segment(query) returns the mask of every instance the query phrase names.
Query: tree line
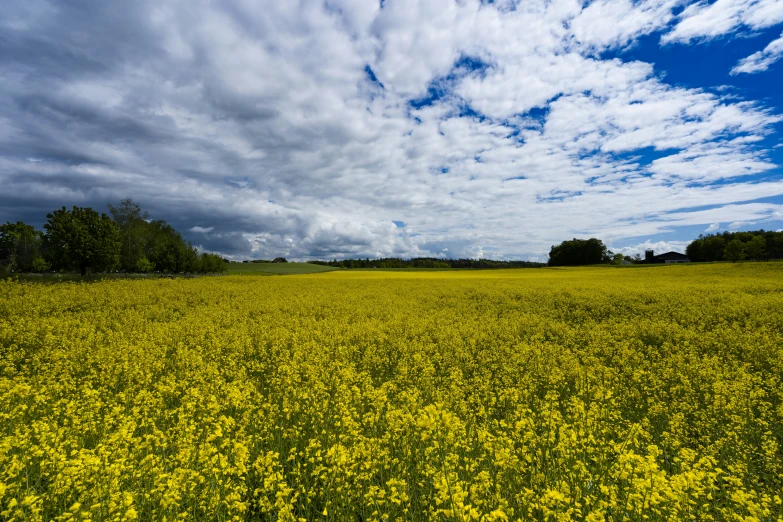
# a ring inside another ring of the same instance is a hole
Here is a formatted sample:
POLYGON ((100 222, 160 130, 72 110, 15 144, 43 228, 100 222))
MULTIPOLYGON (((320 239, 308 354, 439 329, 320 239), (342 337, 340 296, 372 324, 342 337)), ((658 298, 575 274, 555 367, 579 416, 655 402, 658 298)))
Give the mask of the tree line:
POLYGON ((401 269, 405 268, 450 269, 479 269, 502 268, 533 268, 546 266, 546 264, 526 261, 504 261, 485 259, 445 259, 425 257, 406 259, 397 258, 363 259, 352 259, 325 261, 312 260, 307 263, 348 269, 367 268, 401 269))
MULTIPOLYGON (((687 246, 686 253, 690 261, 699 262, 721 261, 760 260, 779 259, 783 258, 783 232, 776 232, 760 230, 744 232, 725 232, 718 234, 701 235, 687 246)), ((548 264, 552 266, 574 266, 598 264, 619 264, 625 261, 636 263, 644 262, 639 254, 631 257, 608 250, 601 240, 594 238, 588 239, 571 239, 551 247, 548 264)))
POLYGON ((753 260, 760 260, 779 259, 783 258, 783 232, 766 231, 762 230, 757 231, 727 232, 716 234, 701 235, 686 247, 686 254, 691 261, 720 261, 724 260, 736 262, 744 259, 753 260))
POLYGON ((177 231, 163 220, 152 220, 147 212, 131 199, 124 199, 116 206, 108 205, 109 214, 99 212, 87 207, 62 208, 47 214, 43 232, 20 221, 0 225, 0 262, 8 272, 77 272, 81 274, 121 271, 127 273, 223 273, 227 271, 226 260, 215 254, 200 252, 177 231))

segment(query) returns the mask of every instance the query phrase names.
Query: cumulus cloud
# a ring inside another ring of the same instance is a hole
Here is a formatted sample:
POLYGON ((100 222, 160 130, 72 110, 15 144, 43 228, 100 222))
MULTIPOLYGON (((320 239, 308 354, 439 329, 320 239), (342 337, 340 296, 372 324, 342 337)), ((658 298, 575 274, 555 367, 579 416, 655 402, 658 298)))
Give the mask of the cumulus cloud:
POLYGON ((759 103, 669 84, 651 63, 604 57, 604 51, 627 48, 642 36, 659 32, 674 42, 760 26, 778 11, 775 3, 742 1, 743 8, 723 7, 729 22, 719 25, 712 4, 694 4, 675 17, 676 0, 603 1, 531 0, 514 4, 448 0, 364 2, 355 0, 297 3, 212 0, 191 4, 145 0, 110 5, 95 1, 65 4, 44 0, 10 0, 0 14, 0 218, 40 221, 47 211, 66 203, 99 206, 130 196, 144 204, 154 216, 168 220, 198 246, 234 257, 450 256, 541 259, 561 239, 593 235, 612 241, 667 232, 680 226, 770 219, 775 205, 746 203, 783 193, 783 184, 761 140, 773 133, 780 116, 759 103), (690 211, 709 205, 716 211, 690 211))
POLYGON ((769 44, 761 51, 754 53, 738 62, 736 66, 731 70, 731 74, 735 75, 743 73, 752 74, 767 70, 770 66, 779 60, 783 57, 783 33, 781 36, 769 44))
POLYGON ((720 223, 711 223, 705 230, 706 233, 710 233, 718 231, 720 228, 720 223))

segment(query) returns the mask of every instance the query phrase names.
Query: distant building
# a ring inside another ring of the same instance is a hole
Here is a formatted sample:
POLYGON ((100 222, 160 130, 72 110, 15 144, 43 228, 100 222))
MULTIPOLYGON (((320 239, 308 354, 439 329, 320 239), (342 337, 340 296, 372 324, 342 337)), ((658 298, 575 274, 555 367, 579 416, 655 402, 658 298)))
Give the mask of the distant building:
POLYGON ((653 250, 645 250, 645 257, 643 263, 647 264, 664 263, 668 264, 673 263, 677 263, 690 262, 689 258, 684 254, 672 251, 661 254, 655 255, 653 250))

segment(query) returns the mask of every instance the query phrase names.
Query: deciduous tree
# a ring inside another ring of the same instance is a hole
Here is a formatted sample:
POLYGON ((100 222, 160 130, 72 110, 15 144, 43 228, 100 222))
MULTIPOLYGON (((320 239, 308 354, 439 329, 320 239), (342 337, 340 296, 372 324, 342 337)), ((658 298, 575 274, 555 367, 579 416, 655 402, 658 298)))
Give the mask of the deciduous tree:
MULTIPOLYGON (((124 271, 131 272, 136 271, 140 262, 145 256, 145 249, 149 226, 148 222, 150 218, 148 212, 144 211, 139 204, 129 198, 122 200, 118 206, 108 205, 110 213, 120 232, 121 239, 120 266, 124 271)), ((144 262, 140 266, 147 266, 144 262)))
POLYGON ((745 252, 748 259, 759 260, 763 258, 765 254, 766 244, 764 237, 759 235, 754 235, 750 240, 745 243, 745 252))
POLYGON ((725 249, 724 258, 729 261, 736 262, 741 260, 745 258, 745 249, 744 245, 742 241, 738 239, 734 239, 729 242, 725 249))
POLYGON ((97 272, 114 270, 119 264, 121 239, 119 229, 109 216, 92 209, 74 206, 71 211, 63 208, 47 215, 48 222, 43 226, 46 230, 46 250, 50 261, 55 269, 77 270, 84 276, 88 271, 97 272))
POLYGON ((34 265, 40 268, 42 233, 32 226, 19 221, 15 223, 9 223, 0 226, 0 260, 8 260, 10 270, 23 272, 34 271, 34 265))
POLYGON ((602 263, 608 261, 607 254, 607 249, 601 240, 595 238, 591 238, 586 240, 578 239, 573 239, 552 247, 549 256, 549 266, 573 266, 595 264, 602 263))

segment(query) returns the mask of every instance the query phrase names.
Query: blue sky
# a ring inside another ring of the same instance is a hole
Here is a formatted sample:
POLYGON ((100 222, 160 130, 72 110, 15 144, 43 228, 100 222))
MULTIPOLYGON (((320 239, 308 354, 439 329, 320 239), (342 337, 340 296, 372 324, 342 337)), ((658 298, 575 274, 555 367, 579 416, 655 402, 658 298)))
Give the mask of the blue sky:
POLYGON ((478 0, 332 0, 300 3, 235 0, 129 2, 9 0, 0 16, 0 221, 20 219, 41 226, 48 211, 63 205, 87 205, 101 209, 128 196, 143 204, 154 217, 168 220, 198 246, 238 259, 285 256, 292 259, 400 256, 483 257, 545 260, 551 245, 573 237, 600 237, 615 251, 680 250, 693 238, 709 230, 783 229, 783 0, 539 0, 482 2, 478 0))

